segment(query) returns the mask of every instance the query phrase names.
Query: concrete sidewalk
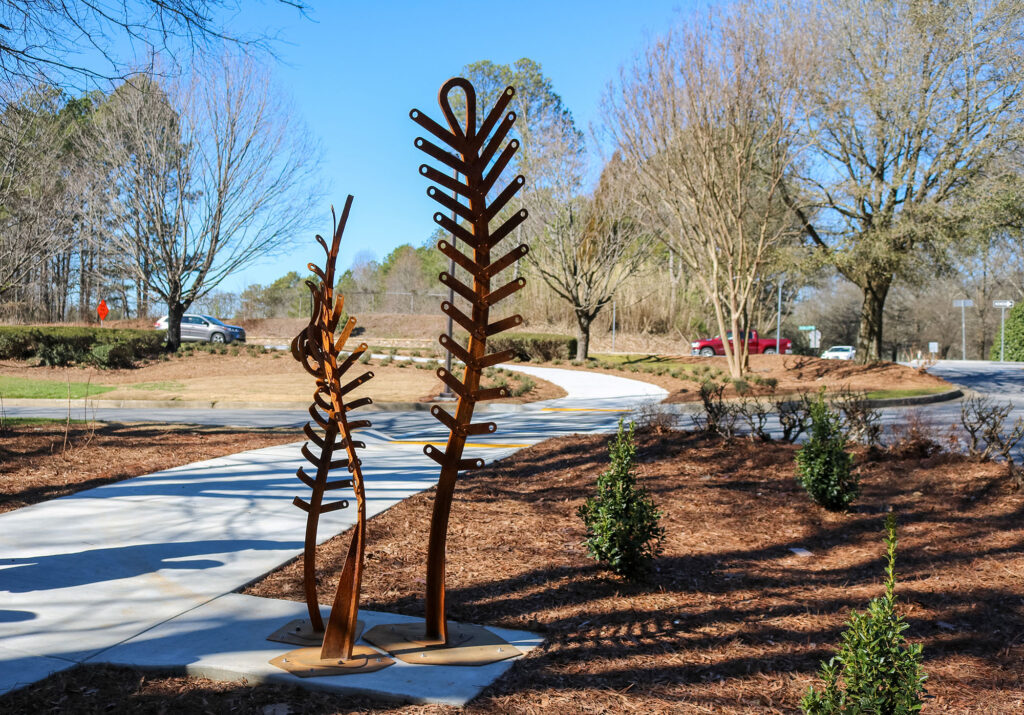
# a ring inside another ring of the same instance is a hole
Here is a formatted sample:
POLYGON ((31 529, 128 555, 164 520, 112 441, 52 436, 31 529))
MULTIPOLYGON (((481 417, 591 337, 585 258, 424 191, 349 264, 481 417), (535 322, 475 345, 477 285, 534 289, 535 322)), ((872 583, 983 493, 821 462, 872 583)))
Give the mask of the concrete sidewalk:
MULTIPOLYGON (((267 448, 187 465, 93 489, 0 515, 0 655, 0 694, 79 663, 125 662, 123 654, 163 648, 154 628, 189 621, 188 614, 262 576, 301 552, 306 515, 290 502, 306 490, 293 474, 303 462, 298 443, 267 448)), ((465 455, 493 461, 543 439, 561 434, 611 430, 623 409, 662 399, 666 393, 656 386, 612 376, 566 370, 523 368, 563 387, 569 396, 534 406, 528 411, 486 415, 498 421, 498 433, 477 439, 465 455)), ((429 414, 419 413, 373 413, 374 429, 361 431, 369 517, 436 483, 437 467, 422 451, 424 442, 443 441, 447 434, 429 414)), ((319 535, 323 541, 352 525, 354 509, 323 515, 319 535)), ((252 612, 226 613, 220 610, 216 627, 230 632, 232 619, 253 621, 252 612)), ((183 670, 200 660, 199 654, 181 655, 183 670)), ((172 628, 179 643, 184 625, 172 628)))

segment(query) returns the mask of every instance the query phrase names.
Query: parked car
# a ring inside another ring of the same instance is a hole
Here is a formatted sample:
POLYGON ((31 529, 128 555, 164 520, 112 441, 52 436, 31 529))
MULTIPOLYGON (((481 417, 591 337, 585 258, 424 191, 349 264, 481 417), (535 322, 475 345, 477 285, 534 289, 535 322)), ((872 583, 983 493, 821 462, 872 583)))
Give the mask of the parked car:
MULTIPOLYGON (((229 325, 211 316, 192 314, 184 314, 181 321, 181 340, 219 343, 246 342, 246 335, 244 329, 238 326, 229 325)), ((153 325, 157 329, 168 330, 168 316, 164 315, 153 325)))
POLYGON ((835 346, 832 346, 821 354, 820 358, 828 359, 851 360, 855 357, 855 349, 853 346, 845 345, 839 345, 835 346))
MULTIPOLYGON (((718 336, 708 339, 697 340, 691 343, 691 354, 705 356, 724 355, 724 345, 722 339, 718 336)), ((749 354, 776 354, 779 350, 774 339, 761 339, 756 331, 751 330, 747 341, 749 354)), ((781 341, 781 353, 786 354, 792 353, 792 341, 784 338, 781 341)), ((731 331, 726 336, 733 345, 733 349, 739 347, 733 340, 731 331)), ((739 339, 743 340, 743 333, 739 339)))

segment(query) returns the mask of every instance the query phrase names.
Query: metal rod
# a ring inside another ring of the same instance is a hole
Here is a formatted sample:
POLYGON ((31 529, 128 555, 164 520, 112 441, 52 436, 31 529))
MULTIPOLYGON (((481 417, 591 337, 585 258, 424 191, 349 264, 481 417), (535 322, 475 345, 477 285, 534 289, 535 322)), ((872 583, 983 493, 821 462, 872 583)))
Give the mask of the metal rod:
POLYGON ((613 313, 612 314, 612 352, 615 352, 616 332, 616 304, 614 300, 612 302, 613 313))
POLYGON ((966 306, 965 302, 961 302, 962 320, 962 359, 966 360, 966 342, 965 319, 965 314, 966 306))
POLYGON ((782 298, 782 289, 784 282, 784 277, 779 279, 778 290, 777 326, 776 335, 776 350, 777 354, 782 354, 781 347, 781 320, 782 298))
POLYGON ((1004 362, 1005 334, 1005 307, 1001 307, 1001 328, 1000 351, 1000 362, 1004 362))

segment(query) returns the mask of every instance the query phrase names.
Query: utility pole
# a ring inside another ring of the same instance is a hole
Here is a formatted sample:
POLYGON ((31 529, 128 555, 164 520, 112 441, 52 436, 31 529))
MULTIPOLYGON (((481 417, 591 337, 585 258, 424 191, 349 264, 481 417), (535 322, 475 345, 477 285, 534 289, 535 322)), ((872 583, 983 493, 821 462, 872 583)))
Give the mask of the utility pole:
POLYGON ((966 361, 966 344, 965 311, 966 307, 972 307, 974 304, 972 300, 968 299, 958 299, 953 301, 953 307, 961 307, 962 319, 962 359, 966 361))
POLYGON ((777 321, 776 340, 776 353, 782 355, 781 346, 781 320, 782 298, 782 289, 784 282, 784 276, 779 279, 778 288, 777 321))
POLYGON ((615 353, 616 327, 616 305, 614 299, 612 302, 613 313, 612 314, 612 352, 615 353))
POLYGON ((1014 301, 1010 300, 993 300, 993 307, 1000 308, 1001 314, 1000 345, 1000 363, 1004 362, 1005 350, 1005 312, 1007 308, 1012 308, 1014 305, 1014 301))

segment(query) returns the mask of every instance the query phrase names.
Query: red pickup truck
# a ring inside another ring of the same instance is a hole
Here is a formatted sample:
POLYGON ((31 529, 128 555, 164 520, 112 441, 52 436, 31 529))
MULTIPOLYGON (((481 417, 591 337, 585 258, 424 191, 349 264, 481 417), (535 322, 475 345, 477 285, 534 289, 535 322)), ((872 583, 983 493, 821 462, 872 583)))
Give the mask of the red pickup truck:
MULTIPOLYGON (((709 339, 702 339, 691 343, 691 354, 705 356, 724 355, 723 341, 719 336, 709 339)), ((775 339, 763 339, 759 338, 757 331, 749 331, 748 354, 775 354, 779 352, 775 339)), ((792 340, 782 338, 781 345, 783 354, 790 354, 792 350, 792 340)), ((734 350, 739 347, 732 339, 732 332, 726 334, 730 341, 734 350)), ((743 333, 739 339, 743 340, 743 333)))

